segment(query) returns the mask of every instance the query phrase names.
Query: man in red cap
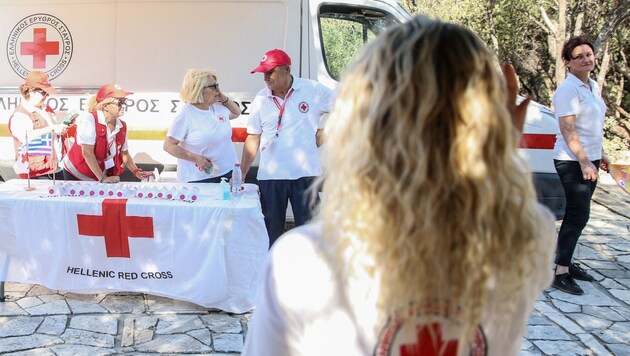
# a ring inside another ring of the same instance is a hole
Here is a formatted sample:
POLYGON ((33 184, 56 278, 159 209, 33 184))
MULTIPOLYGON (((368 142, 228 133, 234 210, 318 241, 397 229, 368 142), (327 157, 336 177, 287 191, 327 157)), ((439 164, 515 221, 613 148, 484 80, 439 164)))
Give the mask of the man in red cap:
POLYGON ((88 104, 88 112, 81 114, 77 119, 76 143, 72 147, 64 159, 64 179, 71 180, 98 181, 108 183, 115 183, 120 181, 119 175, 124 171, 123 165, 127 167, 137 179, 142 179, 151 172, 144 172, 136 166, 128 150, 127 129, 126 123, 120 119, 124 114, 126 106, 125 102, 127 96, 134 93, 122 89, 118 84, 106 84, 100 88, 96 95, 91 98, 88 104))
POLYGON ((248 136, 244 146, 241 166, 244 178, 260 149, 260 162, 257 177, 261 194, 261 204, 271 245, 283 233, 286 217, 287 203, 291 202, 296 226, 302 225, 310 219, 311 211, 308 189, 315 178, 321 174, 321 170, 318 147, 321 142, 323 123, 322 116, 332 109, 335 95, 332 90, 312 80, 297 78, 291 74, 291 58, 281 49, 273 49, 265 54, 258 65, 250 73, 263 73, 266 87, 257 94, 253 101, 247 127, 248 136))
POLYGON ((58 121, 52 108, 46 104, 47 97, 51 94, 55 94, 56 90, 52 86, 46 73, 39 71, 32 71, 25 77, 25 83, 19 87, 23 98, 21 102, 16 108, 8 122, 8 128, 13 137, 15 150, 15 158, 14 169, 20 178, 35 178, 52 179, 52 174, 61 171, 59 164, 62 153, 62 135, 67 129, 58 121))

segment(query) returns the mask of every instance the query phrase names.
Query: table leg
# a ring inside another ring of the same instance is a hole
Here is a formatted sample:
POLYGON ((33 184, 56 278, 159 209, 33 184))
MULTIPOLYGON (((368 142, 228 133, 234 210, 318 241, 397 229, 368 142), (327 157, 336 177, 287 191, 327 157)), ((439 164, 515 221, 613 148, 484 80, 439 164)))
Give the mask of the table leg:
POLYGON ((6 298, 5 299, 4 288, 4 281, 1 281, 0 284, 0 302, 4 302, 6 298))

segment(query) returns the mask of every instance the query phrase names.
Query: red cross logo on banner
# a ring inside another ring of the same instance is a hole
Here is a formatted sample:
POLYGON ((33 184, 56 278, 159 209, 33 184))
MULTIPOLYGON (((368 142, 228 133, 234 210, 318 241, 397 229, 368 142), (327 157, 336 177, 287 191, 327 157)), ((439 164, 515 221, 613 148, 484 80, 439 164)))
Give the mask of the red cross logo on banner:
POLYGON ((46 39, 46 28, 33 28, 33 42, 21 42, 20 53, 22 55, 33 55, 33 69, 46 69, 46 55, 59 55, 59 41, 47 42, 46 39))
POLYGON ((105 245, 107 257, 121 257, 130 258, 129 243, 128 238, 132 237, 149 238, 154 238, 153 221, 153 217, 127 216, 126 211, 126 207, 127 199, 104 199, 102 203, 102 216, 77 214, 78 227, 80 235, 95 236, 103 236, 105 239, 105 245))

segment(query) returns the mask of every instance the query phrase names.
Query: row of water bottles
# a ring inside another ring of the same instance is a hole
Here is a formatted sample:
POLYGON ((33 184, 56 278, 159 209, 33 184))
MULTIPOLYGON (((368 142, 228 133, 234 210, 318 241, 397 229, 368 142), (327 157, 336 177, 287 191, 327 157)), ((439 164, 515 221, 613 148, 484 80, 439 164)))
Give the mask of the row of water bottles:
POLYGON ((97 197, 112 198, 138 198, 155 199, 176 200, 194 202, 199 199, 199 188, 195 186, 191 187, 177 187, 166 185, 145 185, 135 186, 124 184, 114 184, 83 182, 65 182, 54 185, 49 188, 49 194, 59 196, 97 197))

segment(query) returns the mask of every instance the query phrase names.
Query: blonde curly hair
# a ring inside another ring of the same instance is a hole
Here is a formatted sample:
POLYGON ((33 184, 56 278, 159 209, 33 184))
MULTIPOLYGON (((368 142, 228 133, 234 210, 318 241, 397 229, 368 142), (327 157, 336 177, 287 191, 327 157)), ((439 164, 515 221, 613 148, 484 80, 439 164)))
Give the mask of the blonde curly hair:
POLYGON ((492 284, 505 295, 496 308, 514 308, 514 298, 524 289, 522 276, 532 271, 528 263, 536 250, 540 225, 550 221, 538 204, 527 164, 516 152, 519 137, 506 107, 506 86, 493 53, 470 31, 462 27, 418 17, 379 36, 362 51, 349 71, 325 129, 327 142, 323 158, 326 173, 318 180, 323 192, 323 203, 317 217, 323 224, 324 244, 333 249, 336 262, 350 258, 350 265, 335 263, 339 273, 346 281, 357 273, 367 273, 380 282, 380 307, 387 315, 404 310, 414 303, 438 303, 437 311, 458 310, 462 341, 469 341, 476 326, 480 324, 483 308, 488 304, 488 286, 492 284))

